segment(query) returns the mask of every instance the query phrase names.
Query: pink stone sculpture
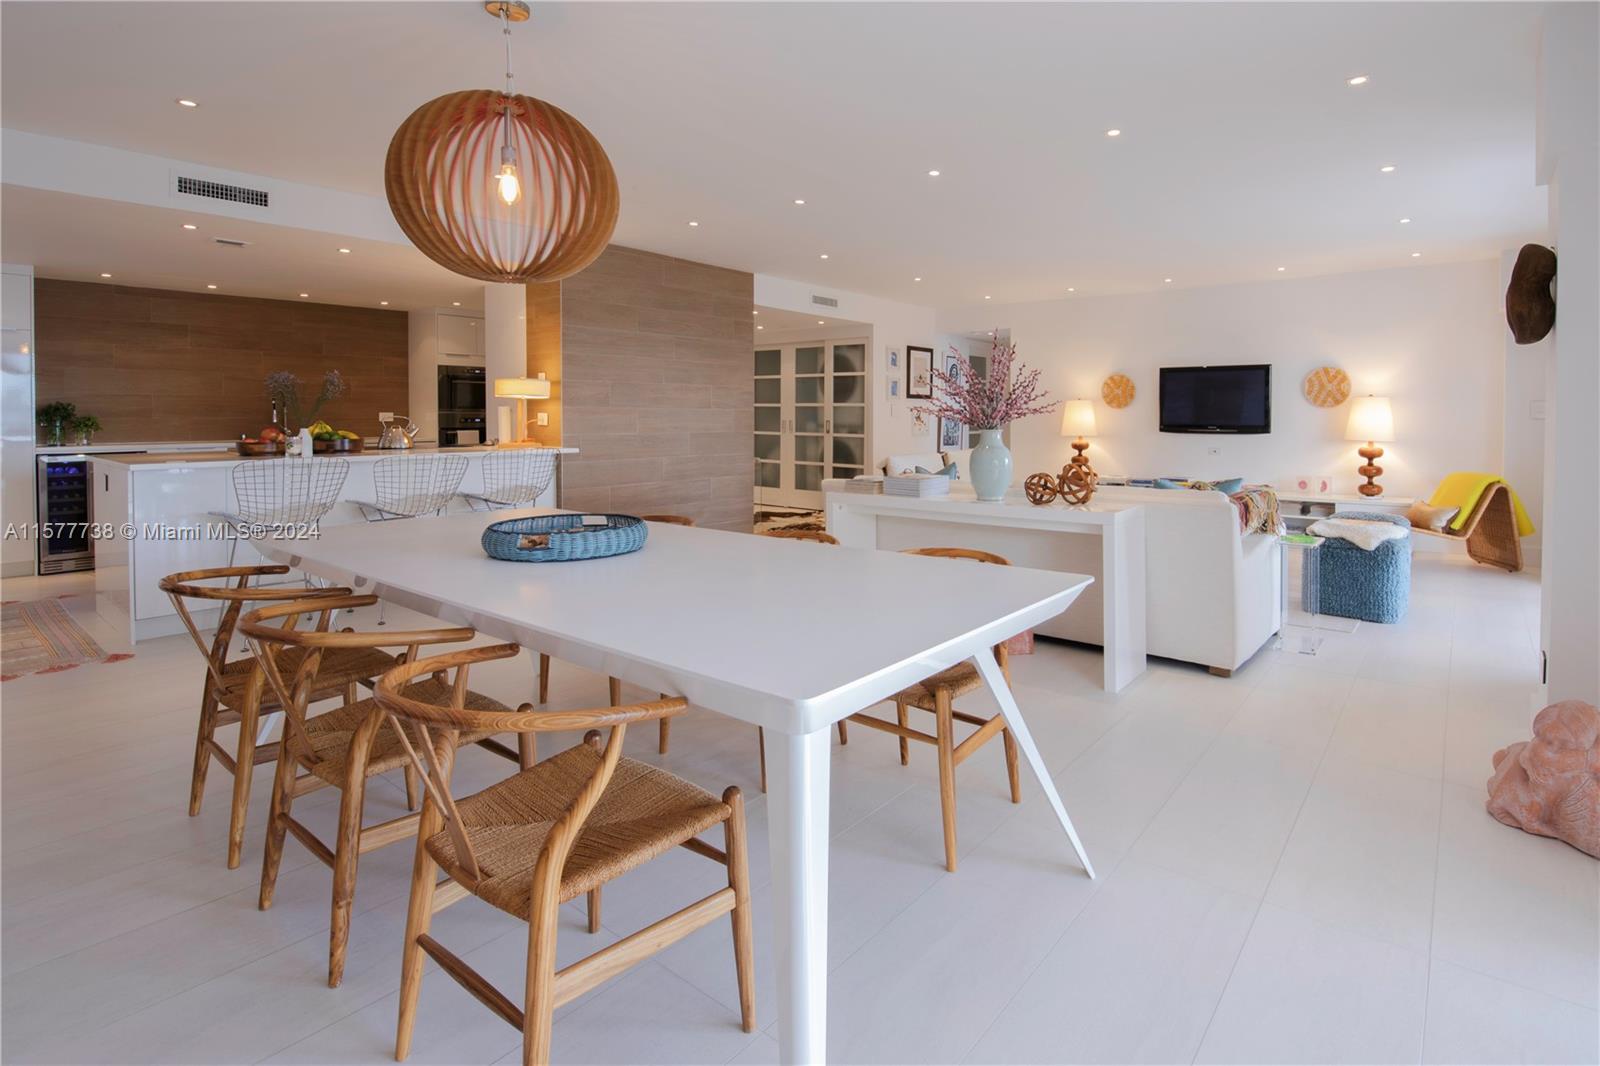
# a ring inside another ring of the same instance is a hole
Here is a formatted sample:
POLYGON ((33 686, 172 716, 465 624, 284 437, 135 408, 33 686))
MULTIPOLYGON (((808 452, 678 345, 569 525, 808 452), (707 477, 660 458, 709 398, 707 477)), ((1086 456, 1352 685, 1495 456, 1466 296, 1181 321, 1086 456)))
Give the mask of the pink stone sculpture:
POLYGON ((1530 833, 1556 838, 1600 859, 1600 711, 1593 705, 1571 699, 1545 707, 1534 719, 1532 740, 1513 744, 1493 754, 1494 773, 1488 781, 1487 811, 1497 820, 1530 833))

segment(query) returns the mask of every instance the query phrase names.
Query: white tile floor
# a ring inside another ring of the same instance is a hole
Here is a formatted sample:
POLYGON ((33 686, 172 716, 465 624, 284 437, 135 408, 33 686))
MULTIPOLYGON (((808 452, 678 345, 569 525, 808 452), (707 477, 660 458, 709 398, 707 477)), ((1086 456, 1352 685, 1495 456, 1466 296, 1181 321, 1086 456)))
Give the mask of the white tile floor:
MULTIPOLYGON (((1483 785, 1494 749, 1524 736, 1537 705, 1537 580, 1421 555, 1408 620, 1331 636, 1316 658, 1265 652, 1230 680, 1161 661, 1119 698, 1099 692, 1097 654, 1047 643, 1014 667, 1021 703, 1102 876, 1084 879, 1034 787, 1019 808, 1006 803, 998 745, 960 771, 961 871, 944 873, 933 762, 925 749, 901 769, 891 739, 862 730, 834 753, 830 1053, 834 1062, 1596 1062, 1598 863, 1567 846, 1502 827, 1483 812, 1483 785)), ((133 660, 6 682, 0 693, 3 740, 3 1058, 8 1062, 390 1062, 410 845, 375 852, 363 859, 347 979, 338 991, 324 986, 329 873, 291 840, 272 911, 255 909, 268 774, 258 774, 244 867, 224 869, 228 776, 213 769, 203 815, 189 820, 184 809, 201 662, 184 637, 141 643, 133 660)), ((678 721, 667 766, 712 788, 741 784, 750 800, 761 1033, 738 1030, 729 934, 720 922, 561 1011, 554 1055, 564 1062, 772 1062, 776 1056, 764 801, 757 790, 754 731, 702 711, 678 721)), ((719 868, 680 850, 608 887, 603 934, 588 937, 572 910, 561 954, 569 960, 672 910, 715 885, 719 868)), ((437 972, 424 985, 413 1062, 514 1062, 519 1037, 437 972)), ((513 991, 521 984, 524 926, 473 901, 445 911, 434 927, 441 940, 513 991)), ((477 686, 511 701, 526 697, 525 658, 479 674, 477 686)), ((552 702, 570 706, 604 698, 601 679, 560 668, 552 702)), ((84 578, 6 581, 5 599, 84 591, 84 578)), ((506 766, 475 749, 463 757, 460 784, 477 788, 506 766)), ((401 809, 397 782, 369 791, 373 819, 401 809)), ((296 805, 322 830, 332 822, 331 791, 296 805)), ((67 600, 112 650, 86 596, 67 600)), ((652 729, 632 737, 634 754, 655 760, 652 729)))

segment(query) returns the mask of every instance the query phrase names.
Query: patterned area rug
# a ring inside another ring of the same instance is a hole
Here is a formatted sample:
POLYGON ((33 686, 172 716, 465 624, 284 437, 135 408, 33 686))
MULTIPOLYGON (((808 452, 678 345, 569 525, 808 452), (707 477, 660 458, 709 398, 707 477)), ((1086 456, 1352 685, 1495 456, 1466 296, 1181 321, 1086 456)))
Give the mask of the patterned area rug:
POLYGON ((89 662, 116 662, 133 658, 131 653, 108 655, 88 633, 75 622, 56 598, 34 601, 10 601, 0 605, 0 681, 8 681, 24 675, 63 671, 89 662))
POLYGON ((821 511, 815 510, 796 509, 762 508, 758 507, 755 512, 754 530, 759 533, 777 529, 796 531, 825 531, 825 522, 821 511))

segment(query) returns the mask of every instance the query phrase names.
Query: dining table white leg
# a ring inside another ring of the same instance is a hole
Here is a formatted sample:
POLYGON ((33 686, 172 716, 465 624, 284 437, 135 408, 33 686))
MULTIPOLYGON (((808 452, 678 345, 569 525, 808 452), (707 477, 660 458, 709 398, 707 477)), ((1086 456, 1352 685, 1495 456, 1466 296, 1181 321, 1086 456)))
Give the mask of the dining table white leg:
POLYGON ((1095 876, 1092 865, 1074 827, 1039 751, 1028 729, 1008 683, 992 651, 986 649, 973 656, 976 666, 998 704, 1009 731, 1043 789, 1083 868, 1092 880, 1095 876))
POLYGON ((828 880, 830 744, 831 728, 803 735, 783 734, 769 728, 765 735, 769 837, 776 927, 779 1059, 786 1064, 821 1064, 826 1056, 828 880))

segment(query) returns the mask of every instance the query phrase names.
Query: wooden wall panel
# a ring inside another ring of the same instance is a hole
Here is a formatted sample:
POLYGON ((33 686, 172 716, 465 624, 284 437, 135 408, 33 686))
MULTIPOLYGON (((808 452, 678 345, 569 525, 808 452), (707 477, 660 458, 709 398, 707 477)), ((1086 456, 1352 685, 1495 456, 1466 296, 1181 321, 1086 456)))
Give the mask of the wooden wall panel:
POLYGON ((339 369, 350 387, 345 396, 326 405, 318 417, 368 437, 378 434, 377 412, 407 409, 408 325, 405 312, 125 287, 39 278, 35 284, 37 403, 65 400, 104 423, 96 442, 223 440, 255 433, 271 420, 263 379, 273 370, 289 370, 302 377, 307 400, 316 393, 325 370, 339 369))
POLYGON ((590 268, 560 284, 563 442, 581 450, 563 464, 563 504, 596 511, 681 513, 709 527, 746 531, 752 529, 753 410, 753 275, 612 245, 590 268))

